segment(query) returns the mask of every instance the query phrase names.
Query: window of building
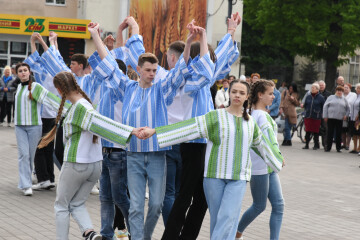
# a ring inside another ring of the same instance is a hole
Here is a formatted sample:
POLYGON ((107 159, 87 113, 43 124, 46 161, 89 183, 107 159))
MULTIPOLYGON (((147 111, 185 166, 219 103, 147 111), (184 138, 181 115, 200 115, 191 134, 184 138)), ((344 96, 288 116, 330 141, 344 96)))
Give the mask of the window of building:
MULTIPOLYGON (((4 67, 7 65, 12 66, 10 65, 16 64, 23 61, 30 55, 31 55, 31 50, 30 43, 28 42, 13 41, 5 40, 0 40, 0 73, 2 72, 4 67)), ((37 49, 40 55, 43 51, 43 49, 39 47, 39 44, 36 44, 37 49)))
POLYGON ((351 57, 349 62, 350 66, 349 73, 349 82, 353 85, 357 84, 359 81, 359 77, 360 59, 360 55, 356 55, 351 57))
POLYGON ((66 0, 45 0, 46 4, 49 5, 61 6, 65 6, 66 2, 66 0))

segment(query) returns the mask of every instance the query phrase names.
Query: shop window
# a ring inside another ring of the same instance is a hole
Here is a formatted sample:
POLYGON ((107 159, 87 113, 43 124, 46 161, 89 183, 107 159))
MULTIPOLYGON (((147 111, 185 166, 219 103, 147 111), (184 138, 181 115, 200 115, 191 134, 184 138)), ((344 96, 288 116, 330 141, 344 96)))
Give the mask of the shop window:
POLYGON ((61 6, 65 6, 66 2, 66 0, 46 0, 46 4, 49 5, 61 6))
POLYGON ((0 54, 8 54, 8 41, 0 41, 0 54))
POLYGON ((10 61, 10 65, 11 67, 14 63, 16 65, 17 64, 24 61, 25 59, 26 58, 16 57, 11 57, 10 61))
POLYGON ((26 51, 27 47, 27 43, 25 42, 11 42, 10 49, 10 54, 25 55, 28 53, 26 51))

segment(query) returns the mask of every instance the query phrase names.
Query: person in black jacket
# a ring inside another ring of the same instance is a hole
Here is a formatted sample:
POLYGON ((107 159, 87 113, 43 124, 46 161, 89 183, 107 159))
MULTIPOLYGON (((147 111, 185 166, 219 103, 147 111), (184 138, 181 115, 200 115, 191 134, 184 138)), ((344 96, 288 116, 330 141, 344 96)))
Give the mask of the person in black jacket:
POLYGON ((311 89, 311 94, 306 97, 304 105, 305 111, 305 117, 304 119, 306 135, 305 134, 306 145, 302 148, 305 149, 309 149, 309 143, 311 138, 311 134, 315 135, 314 136, 314 145, 313 149, 316 150, 320 148, 319 143, 319 134, 322 116, 323 106, 325 102, 324 98, 319 92, 320 88, 319 84, 315 83, 313 83, 311 89))

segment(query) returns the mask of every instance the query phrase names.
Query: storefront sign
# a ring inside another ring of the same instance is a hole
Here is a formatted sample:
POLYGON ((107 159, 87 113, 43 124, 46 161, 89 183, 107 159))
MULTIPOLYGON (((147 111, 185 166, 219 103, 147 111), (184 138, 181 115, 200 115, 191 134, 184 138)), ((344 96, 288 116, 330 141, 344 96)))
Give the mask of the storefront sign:
POLYGON ((43 17, 37 16, 13 15, 7 14, 0 14, 0 34, 13 34, 30 35, 34 32, 38 32, 44 36, 49 36, 49 32, 53 31, 57 33, 59 37, 74 38, 81 38, 88 39, 90 38, 90 34, 87 29, 87 26, 90 20, 75 19, 63 18, 43 17))

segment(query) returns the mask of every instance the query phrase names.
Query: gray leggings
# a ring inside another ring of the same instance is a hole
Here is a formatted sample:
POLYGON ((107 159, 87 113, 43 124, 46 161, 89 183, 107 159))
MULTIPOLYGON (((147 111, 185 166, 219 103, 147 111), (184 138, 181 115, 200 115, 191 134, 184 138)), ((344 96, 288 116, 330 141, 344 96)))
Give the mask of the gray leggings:
POLYGON ((56 240, 67 240, 68 238, 70 222, 70 213, 78 225, 82 234, 87 230, 93 228, 91 220, 86 208, 85 203, 92 189, 99 178, 101 173, 101 161, 91 163, 78 163, 64 162, 60 174, 57 189, 56 199, 54 209, 55 207, 56 225, 56 240))

